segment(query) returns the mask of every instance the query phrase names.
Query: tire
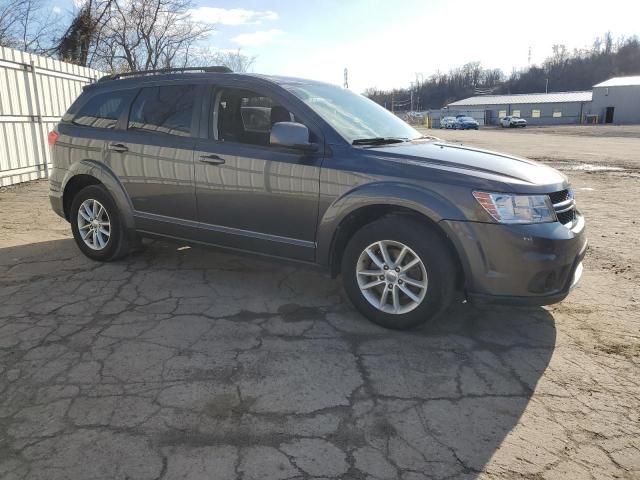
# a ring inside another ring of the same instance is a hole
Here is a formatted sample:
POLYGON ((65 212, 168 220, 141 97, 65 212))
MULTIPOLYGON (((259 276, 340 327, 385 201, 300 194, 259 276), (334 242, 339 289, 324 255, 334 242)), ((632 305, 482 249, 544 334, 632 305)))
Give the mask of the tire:
POLYGON ((416 327, 434 318, 449 306, 454 297, 456 271, 454 259, 442 236, 432 228, 410 217, 398 215, 390 215, 364 226, 353 235, 343 253, 341 268, 344 288, 353 305, 370 321, 386 328, 402 330, 416 327), (386 270, 373 262, 365 250, 371 248, 378 261, 383 260, 383 255, 381 251, 374 252, 381 244, 376 242, 383 242, 389 255, 389 259, 394 261, 398 259, 402 247, 409 247, 400 262, 400 273, 397 273, 393 261, 390 269, 386 270), (401 268, 412 262, 413 258, 418 258, 421 263, 403 272, 401 268), (379 285, 364 290, 360 287, 369 283, 370 278, 379 285), (408 290, 421 301, 417 302, 403 292, 403 288, 408 290), (413 286, 409 281, 422 283, 427 286, 423 289, 413 286), (384 297, 385 302, 383 308, 378 307, 384 297), (397 300, 398 308, 394 307, 397 300))
POLYGON ((126 237, 122 222, 121 216, 110 194, 102 185, 90 185, 77 193, 72 202, 69 218, 74 238, 80 250, 88 257, 93 260, 106 262, 115 260, 123 257, 129 253, 131 245, 126 237), (91 205, 96 205, 99 215, 95 217, 90 216, 85 206, 91 210, 91 205), (83 235, 88 235, 88 243, 93 243, 93 248, 83 239, 83 235), (91 235, 91 227, 96 227, 96 236, 91 235), (95 221, 103 221, 100 225, 92 223, 95 221), (84 215, 79 214, 82 206, 84 215), (104 211, 100 210, 100 206, 104 211))

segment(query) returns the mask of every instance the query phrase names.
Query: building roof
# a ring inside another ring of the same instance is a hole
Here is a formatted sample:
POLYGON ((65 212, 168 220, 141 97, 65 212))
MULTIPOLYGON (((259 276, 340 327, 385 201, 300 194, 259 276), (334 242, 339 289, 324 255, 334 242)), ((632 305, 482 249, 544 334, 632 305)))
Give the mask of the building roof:
POLYGON ((627 86, 640 86, 640 75, 638 76, 615 77, 600 83, 593 86, 595 87, 604 87, 627 86))
POLYGON ((488 105, 526 104, 545 103, 582 102, 592 101, 592 91, 575 91, 572 92, 536 93, 524 94, 502 95, 483 95, 471 97, 451 103, 447 106, 452 107, 465 106, 488 105))

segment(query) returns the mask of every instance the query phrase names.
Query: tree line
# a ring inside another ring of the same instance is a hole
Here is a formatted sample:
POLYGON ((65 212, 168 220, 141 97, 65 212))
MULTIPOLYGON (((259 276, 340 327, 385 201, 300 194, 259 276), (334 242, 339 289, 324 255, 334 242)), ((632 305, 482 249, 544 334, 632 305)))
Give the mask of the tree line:
POLYGON ((476 95, 487 94, 510 94, 590 90, 593 85, 616 76, 635 75, 640 74, 640 41, 637 36, 615 40, 610 32, 601 37, 596 38, 590 48, 569 50, 565 45, 554 45, 550 56, 540 65, 531 66, 521 71, 515 71, 506 76, 500 69, 486 69, 478 62, 472 62, 451 70, 447 73, 438 72, 424 81, 419 74, 409 89, 383 90, 372 88, 366 90, 365 95, 391 110, 419 110, 440 108, 451 102, 476 95))
POLYGON ((247 71, 256 59, 239 51, 220 51, 205 46, 204 41, 214 32, 214 25, 199 21, 191 13, 194 5, 192 0, 83 0, 76 8, 72 15, 62 15, 60 11, 55 12, 45 0, 0 0, 0 46, 10 47, 36 54, 50 56, 68 62, 101 70, 109 73, 177 67, 224 65, 235 71, 247 71))

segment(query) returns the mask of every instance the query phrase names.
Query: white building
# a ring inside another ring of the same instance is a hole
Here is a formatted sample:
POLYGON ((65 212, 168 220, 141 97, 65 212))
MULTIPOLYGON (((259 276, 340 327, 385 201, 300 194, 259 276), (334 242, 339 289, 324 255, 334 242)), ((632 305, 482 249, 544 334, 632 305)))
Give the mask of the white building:
POLYGON ((612 123, 619 124, 640 123, 640 76, 630 76, 626 77, 616 77, 593 86, 591 91, 496 95, 480 95, 453 102, 442 110, 441 116, 464 114, 483 119, 485 124, 497 124, 499 119, 509 115, 518 116, 527 120, 528 124, 539 125, 594 123, 612 123))
POLYGON ((598 84, 593 87, 593 95, 589 113, 597 115, 599 123, 614 123, 619 124, 640 123, 640 76, 630 76, 626 77, 617 77, 598 84))

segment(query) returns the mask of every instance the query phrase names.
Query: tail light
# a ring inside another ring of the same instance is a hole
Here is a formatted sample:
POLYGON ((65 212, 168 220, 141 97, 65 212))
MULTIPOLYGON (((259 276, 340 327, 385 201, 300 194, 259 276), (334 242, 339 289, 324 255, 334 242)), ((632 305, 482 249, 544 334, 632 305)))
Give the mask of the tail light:
POLYGON ((55 130, 53 130, 49 132, 48 137, 48 143, 50 147, 53 147, 56 143, 59 136, 59 133, 55 130))

